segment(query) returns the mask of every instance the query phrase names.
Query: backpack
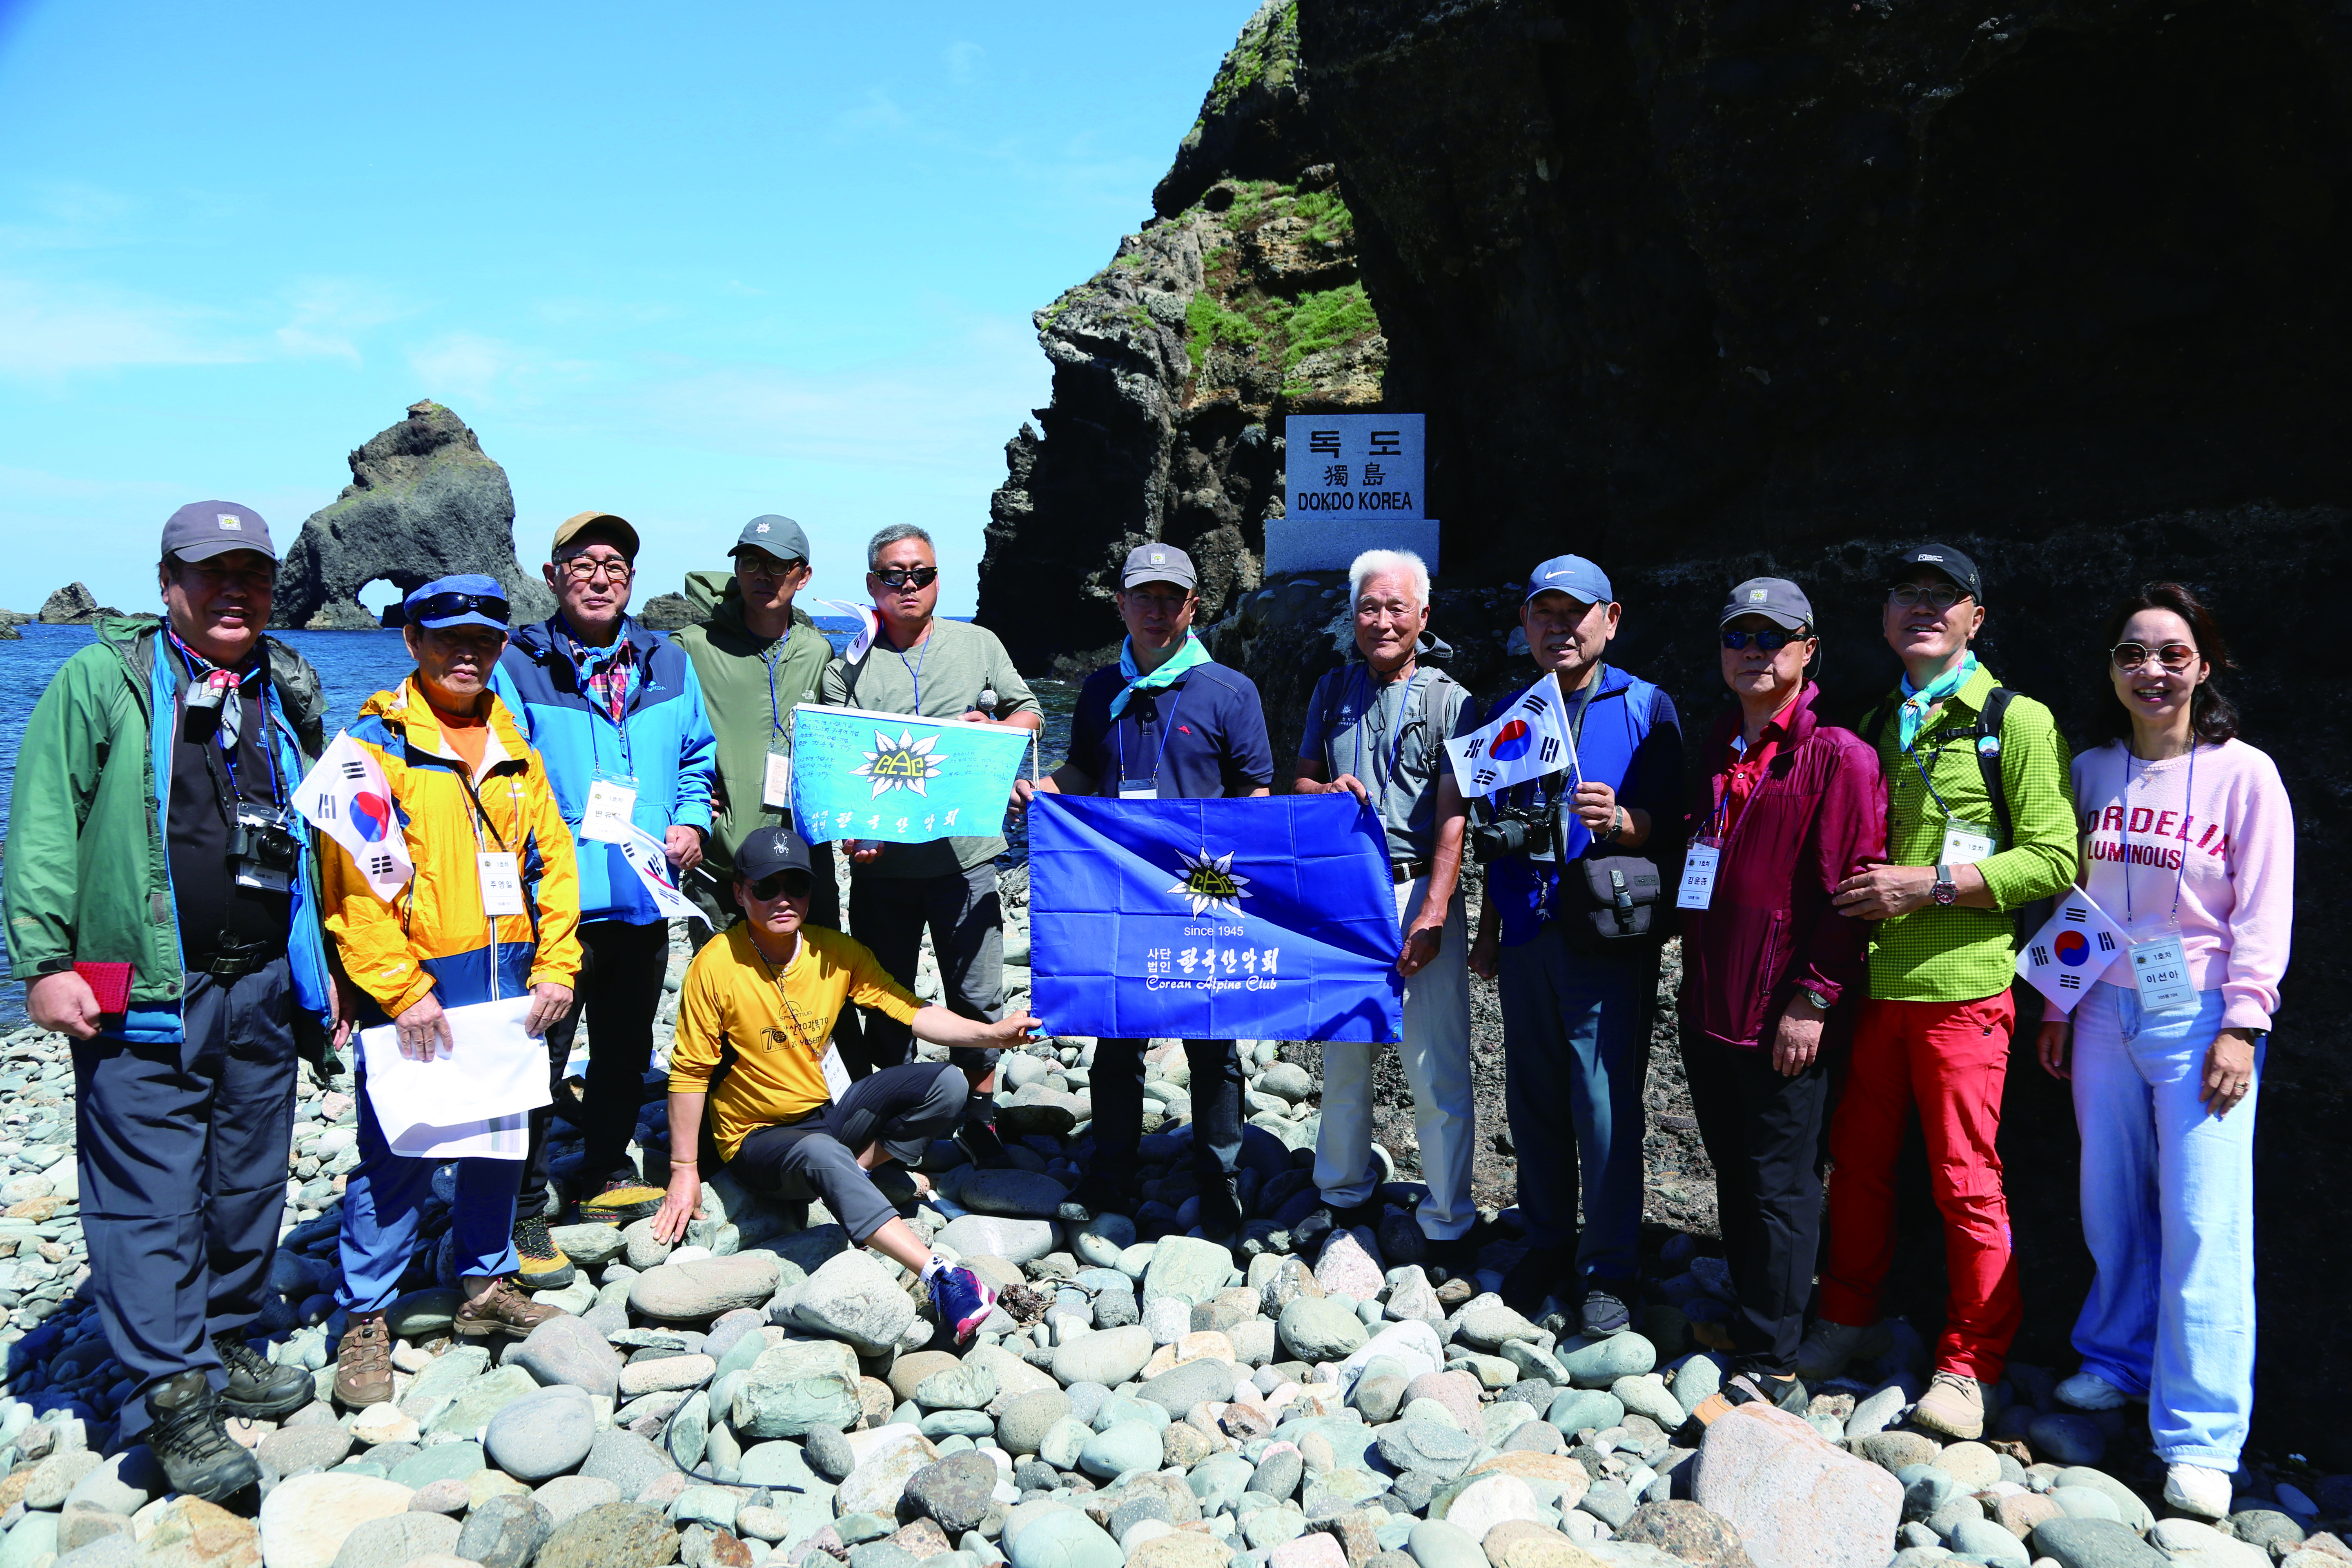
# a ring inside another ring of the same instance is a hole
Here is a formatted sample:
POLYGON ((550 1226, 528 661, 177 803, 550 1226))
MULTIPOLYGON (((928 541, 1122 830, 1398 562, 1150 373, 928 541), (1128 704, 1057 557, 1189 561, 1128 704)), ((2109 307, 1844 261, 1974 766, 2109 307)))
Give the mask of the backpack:
MULTIPOLYGON (((1400 734, 1414 721, 1416 701, 1424 733, 1423 772, 1437 777, 1446 738, 1431 720, 1432 713, 1444 708, 1438 698, 1459 686, 1444 670, 1425 664, 1414 679, 1413 689, 1399 715, 1400 734), (1425 673, 1427 680, 1418 678, 1425 673)), ((1336 769, 1336 756, 1331 748, 1331 738, 1341 691, 1349 683, 1347 679, 1331 680, 1328 675, 1318 685, 1324 695, 1318 710, 1318 728, 1324 738, 1326 769, 1336 769)), ((1350 667, 1344 663, 1329 675, 1344 677, 1350 667)))
MULTIPOLYGON (((1991 691, 1975 724, 1969 729, 1945 732, 1948 741, 1969 740, 1974 751, 1993 815, 1999 849, 2014 847, 2013 821, 2006 797, 2000 764, 2001 729, 2009 705, 2018 693, 1998 684, 1991 691)), ((2016 931, 2015 945, 2021 947, 2026 937, 2043 924, 2053 900, 2040 900, 2011 911, 2016 931)), ((1890 694, 1868 711, 1858 732, 1875 750, 1878 734, 1900 705, 1900 698, 1890 694)))

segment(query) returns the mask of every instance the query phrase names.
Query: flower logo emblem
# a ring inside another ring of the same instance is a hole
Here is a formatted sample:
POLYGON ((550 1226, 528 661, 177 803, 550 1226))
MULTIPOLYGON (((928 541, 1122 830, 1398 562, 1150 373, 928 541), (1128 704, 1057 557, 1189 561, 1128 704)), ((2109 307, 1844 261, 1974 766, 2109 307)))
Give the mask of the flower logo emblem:
POLYGON ((1214 858, 1204 847, 1196 855, 1179 853, 1184 873, 1179 882, 1165 891, 1188 900, 1193 917, 1213 910, 1222 910, 1238 918, 1244 914, 1239 901, 1253 896, 1245 890, 1252 879, 1232 872, 1233 852, 1214 858))
POLYGON ((909 731, 903 731, 895 742, 884 732, 876 731, 877 750, 862 752, 865 762, 851 772, 872 782, 872 798, 877 798, 893 789, 906 789, 927 797, 926 784, 941 773, 944 763, 930 754, 939 739, 935 734, 916 742, 909 731))

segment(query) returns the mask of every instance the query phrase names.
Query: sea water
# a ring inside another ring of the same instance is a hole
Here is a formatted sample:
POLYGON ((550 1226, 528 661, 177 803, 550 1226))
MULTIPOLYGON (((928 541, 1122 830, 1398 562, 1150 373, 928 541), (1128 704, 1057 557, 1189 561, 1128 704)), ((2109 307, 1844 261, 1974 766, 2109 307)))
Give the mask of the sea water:
MULTIPOLYGON (((327 701, 325 727, 329 736, 350 722, 367 698, 403 680, 413 667, 399 630, 344 632, 282 631, 272 633, 301 653, 319 672, 327 701)), ((32 709, 67 658, 96 640, 91 627, 32 625, 20 626, 21 640, 0 642, 0 835, 5 835, 23 735, 32 709)), ((1041 765, 1049 772, 1066 754, 1076 686, 1064 681, 1032 683, 1047 716, 1038 752, 1041 765)), ((9 976, 4 946, 0 948, 0 1032, 24 1022, 24 991, 9 976)), ((1014 816, 1006 824, 1011 848, 1004 864, 1025 863, 1025 823, 1014 816)), ((827 616, 817 621, 838 652, 856 630, 856 622, 827 616)))

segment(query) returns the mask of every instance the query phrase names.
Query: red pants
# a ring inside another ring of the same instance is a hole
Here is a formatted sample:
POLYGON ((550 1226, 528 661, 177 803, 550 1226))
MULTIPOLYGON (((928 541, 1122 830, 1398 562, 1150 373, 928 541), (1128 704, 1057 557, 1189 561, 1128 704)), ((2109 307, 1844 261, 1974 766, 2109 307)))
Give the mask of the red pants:
POLYGON ((2022 1315, 1997 1140, 2014 1011, 2013 1000, 2007 991, 1965 1004, 1866 1000, 1856 1020, 1849 1075, 1831 1127, 1830 1243, 1821 1284, 1821 1317, 1843 1325, 1867 1326, 1879 1321, 1881 1290, 1894 1254, 1895 1172, 1908 1114, 1918 1109, 1935 1199, 1944 1217, 1949 1292, 1937 1368, 1997 1382, 2022 1315))

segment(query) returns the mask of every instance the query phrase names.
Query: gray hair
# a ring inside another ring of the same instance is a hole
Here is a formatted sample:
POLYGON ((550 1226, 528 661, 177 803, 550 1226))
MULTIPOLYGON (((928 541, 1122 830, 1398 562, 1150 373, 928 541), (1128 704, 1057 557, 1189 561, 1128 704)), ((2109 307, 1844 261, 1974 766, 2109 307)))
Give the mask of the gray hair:
POLYGON ((1430 604, 1431 585, 1427 567, 1422 558, 1411 552, 1374 549, 1359 553, 1349 567, 1349 610, 1360 596, 1364 581, 1376 575, 1396 574, 1406 577, 1417 604, 1426 609, 1430 604))
POLYGON ((906 540, 917 540, 936 550, 931 536, 921 527, 908 523, 887 525, 874 534, 868 544, 867 553, 869 572, 877 570, 880 553, 888 546, 906 540))

